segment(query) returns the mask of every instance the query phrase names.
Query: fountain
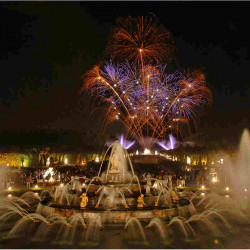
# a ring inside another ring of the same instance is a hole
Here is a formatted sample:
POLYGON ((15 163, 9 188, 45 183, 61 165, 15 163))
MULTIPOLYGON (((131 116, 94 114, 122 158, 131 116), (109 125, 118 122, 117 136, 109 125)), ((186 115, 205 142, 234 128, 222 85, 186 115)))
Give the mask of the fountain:
POLYGON ((134 172, 132 164, 126 151, 116 142, 109 148, 106 154, 111 151, 106 170, 102 162, 98 176, 88 179, 81 192, 72 192, 72 183, 56 187, 53 192, 49 189, 36 194, 28 191, 19 197, 0 195, 0 248, 59 248, 64 247, 77 248, 81 247, 88 248, 249 248, 249 198, 248 194, 249 184, 245 175, 249 176, 249 132, 244 132, 242 137, 237 162, 240 172, 231 163, 227 185, 229 189, 227 196, 215 190, 197 190, 189 188, 180 193, 166 182, 149 177, 145 178, 141 184, 134 172))
MULTIPOLYGON (((126 183, 131 182, 132 178, 136 177, 135 176, 132 164, 128 155, 127 151, 120 145, 119 141, 115 141, 110 147, 107 152, 108 152, 111 147, 110 159, 108 163, 108 166, 106 171, 102 173, 101 178, 102 179, 107 182, 112 182, 110 183, 119 182, 126 183), (127 162, 129 163, 130 171, 128 170, 128 166, 127 162)), ((103 161, 99 171, 98 177, 99 177, 102 169, 103 163, 103 161)))
POLYGON ((41 214, 45 217, 52 213, 56 213, 68 217, 78 212, 82 213, 85 218, 91 218, 96 214, 100 215, 102 224, 118 222, 124 222, 128 216, 132 216, 141 221, 148 221, 156 215, 166 219, 170 215, 174 215, 178 214, 178 209, 175 205, 189 207, 189 201, 183 198, 180 200, 174 191, 168 192, 168 188, 163 180, 151 179, 145 179, 149 185, 152 181, 156 183, 157 189, 151 194, 148 186, 142 185, 135 173, 129 156, 125 148, 120 145, 118 140, 109 147, 101 164, 98 175, 92 178, 88 183, 86 188, 81 196, 77 193, 73 194, 68 184, 62 187, 57 187, 55 192, 54 199, 50 198, 45 199, 38 205, 37 212, 41 214), (104 160, 110 151, 108 165, 104 168, 104 160))
MULTIPOLYGON (((242 206, 244 210, 250 207, 249 201, 250 193, 250 181, 249 183, 250 175, 250 139, 249 132, 246 128, 243 132, 240 143, 237 155, 235 161, 228 161, 228 164, 224 170, 223 174, 224 174, 226 178, 225 189, 229 194, 234 196, 242 206)), ((250 211, 249 212, 250 215, 250 211)))

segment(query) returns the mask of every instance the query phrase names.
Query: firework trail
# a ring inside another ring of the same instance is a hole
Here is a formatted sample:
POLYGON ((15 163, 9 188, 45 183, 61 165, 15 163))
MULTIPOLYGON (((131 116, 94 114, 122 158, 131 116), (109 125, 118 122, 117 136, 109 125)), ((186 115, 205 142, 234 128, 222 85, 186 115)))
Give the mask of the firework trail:
POLYGON ((160 64, 161 59, 160 54, 168 50, 168 43, 164 48, 163 43, 170 36, 168 32, 163 32, 164 29, 156 23, 150 23, 151 18, 139 18, 136 26, 135 19, 130 17, 125 20, 123 27, 118 27, 115 31, 114 36, 109 49, 115 57, 122 57, 123 61, 109 61, 93 67, 85 76, 85 86, 89 91, 103 102, 107 112, 103 126, 104 130, 106 125, 111 123, 116 120, 120 121, 128 128, 128 138, 135 138, 145 147, 144 137, 151 137, 149 148, 160 138, 164 139, 165 135, 174 132, 181 135, 180 124, 186 124, 189 128, 189 120, 195 122, 195 116, 203 106, 211 103, 211 93, 209 89, 205 84, 205 76, 199 69, 189 69, 185 71, 177 71, 173 73, 167 73, 167 64, 160 64), (148 33, 152 34, 149 41, 148 33), (153 34, 158 38, 152 38, 153 34), (125 41, 127 38, 131 43, 125 41))

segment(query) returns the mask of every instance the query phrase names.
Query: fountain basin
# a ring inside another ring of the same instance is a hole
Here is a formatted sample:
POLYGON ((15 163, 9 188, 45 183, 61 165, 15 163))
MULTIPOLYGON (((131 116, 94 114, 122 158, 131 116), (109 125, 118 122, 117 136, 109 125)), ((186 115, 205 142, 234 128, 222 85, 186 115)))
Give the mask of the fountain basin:
POLYGON ((137 208, 137 206, 132 206, 127 209, 121 206, 110 209, 105 208, 101 206, 97 209, 89 205, 86 209, 80 209, 80 206, 75 206, 59 205, 51 202, 51 198, 47 198, 40 203, 39 204, 36 211, 38 213, 45 217, 49 216, 51 214, 58 214, 65 217, 69 217, 77 213, 81 213, 85 219, 97 218, 94 216, 100 216, 103 224, 110 223, 125 223, 127 216, 135 217, 141 221, 149 222, 153 218, 157 216, 163 219, 168 219, 174 216, 178 216, 180 214, 180 210, 185 213, 189 213, 189 207, 190 205, 188 200, 183 199, 176 205, 172 207, 163 207, 159 206, 159 207, 148 206, 141 208, 137 208))
MULTIPOLYGON (((130 194, 126 193, 125 196, 126 204, 130 206, 136 206, 138 197, 140 194, 140 192, 134 192, 133 190, 133 194, 130 194)), ((88 204, 90 207, 94 207, 98 202, 100 193, 96 194, 93 192, 88 192, 88 197, 89 199, 88 204)), ((144 194, 144 199, 145 203, 149 206, 154 206, 155 203, 158 197, 158 195, 153 193, 153 194, 150 195, 144 194)), ((69 199, 71 205, 76 206, 80 206, 80 200, 81 202, 80 195, 78 194, 68 194, 68 201, 69 199)), ((124 205, 124 199, 120 196, 117 195, 114 200, 115 204, 113 205, 119 204, 124 205)), ((104 195, 99 204, 100 205, 108 207, 110 206, 106 204, 108 198, 104 195)), ((160 202, 158 203, 164 203, 164 195, 160 195, 160 202)), ((64 197, 63 202, 63 203, 67 204, 67 201, 64 197)), ((183 199, 180 201, 181 205, 184 201, 184 199, 183 199)), ((55 203, 56 206, 58 203, 58 199, 55 203)), ((49 203, 52 204, 52 202, 49 203)))

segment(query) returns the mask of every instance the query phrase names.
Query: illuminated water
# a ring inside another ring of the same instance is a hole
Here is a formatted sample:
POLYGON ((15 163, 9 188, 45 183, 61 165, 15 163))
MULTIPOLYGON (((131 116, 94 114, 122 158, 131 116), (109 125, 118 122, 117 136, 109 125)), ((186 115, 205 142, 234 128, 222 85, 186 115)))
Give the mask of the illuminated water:
MULTIPOLYGON (((249 135, 248 131, 244 131, 240 144, 239 151, 236 163, 231 163, 227 184, 230 188, 230 192, 222 194, 215 191, 211 192, 187 189, 178 195, 190 201, 190 206, 176 206, 178 214, 166 218, 155 216, 146 221, 142 221, 135 217, 128 215, 125 221, 107 224, 103 223, 102 212, 95 212, 89 218, 85 218, 84 213, 77 208, 71 216, 65 216, 58 214, 51 214, 44 216, 35 212, 40 200, 52 196, 57 202, 77 204, 77 200, 73 201, 74 197, 68 190, 70 184, 58 188, 52 192, 51 190, 40 192, 39 195, 32 192, 25 193, 20 197, 1 195, 0 200, 0 248, 101 248, 250 248, 249 237, 250 233, 249 198, 249 135)), ((134 179, 133 170, 126 165, 123 160, 124 152, 113 150, 114 155, 121 153, 118 157, 112 158, 113 161, 104 172, 104 176, 99 176, 103 181, 107 180, 111 181, 110 185, 99 185, 96 201, 100 206, 102 200, 108 200, 108 207, 119 200, 124 207, 129 198, 124 194, 131 192, 132 185, 130 181, 132 177, 134 185, 138 185, 134 179), (118 174, 119 178, 112 180, 112 174, 118 174), (123 186, 115 186, 117 181, 122 182, 123 186), (129 188, 123 191, 122 187, 129 188), (115 166, 119 161, 119 167, 115 166), (126 174, 125 169, 130 176, 126 174)), ((164 186, 163 182, 157 181, 157 195, 151 198, 161 206, 165 205, 166 199, 171 205, 172 201, 169 197, 169 189, 164 186)), ((113 213, 111 208, 110 215, 113 213)), ((149 209, 157 209, 153 207, 149 209)))

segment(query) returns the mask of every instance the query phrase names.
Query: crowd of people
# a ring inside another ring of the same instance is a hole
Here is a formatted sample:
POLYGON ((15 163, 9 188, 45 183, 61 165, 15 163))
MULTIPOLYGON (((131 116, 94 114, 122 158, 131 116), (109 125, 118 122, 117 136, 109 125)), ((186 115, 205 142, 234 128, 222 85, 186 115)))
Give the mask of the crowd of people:
POLYGON ((184 187, 188 184, 189 185, 195 185, 198 187, 204 186, 208 183, 208 176, 203 173, 199 172, 191 171, 187 172, 183 172, 179 174, 177 174, 166 170, 164 171, 159 171, 158 173, 152 172, 143 172, 137 173, 138 176, 141 181, 145 179, 146 178, 156 178, 156 179, 168 181, 169 184, 170 182, 170 186, 175 186, 184 187))
MULTIPOLYGON (((99 170, 99 166, 97 164, 90 166, 81 166, 53 168, 53 173, 46 168, 35 169, 29 168, 20 168, 13 172, 17 173, 15 174, 6 174, 1 183, 4 189, 8 189, 11 185, 19 188, 30 188, 36 185, 43 186, 51 185, 55 185, 59 182, 62 183, 66 183, 70 182, 73 178, 77 177, 82 183, 86 177, 87 178, 90 179, 98 175, 99 170)), ((141 182, 147 178, 154 178, 162 180, 166 180, 174 186, 183 186, 190 185, 200 187, 207 184, 209 180, 210 175, 207 173, 199 171, 181 171, 175 172, 163 166, 153 166, 152 168, 136 167, 135 165, 135 173, 138 177, 141 182)))

